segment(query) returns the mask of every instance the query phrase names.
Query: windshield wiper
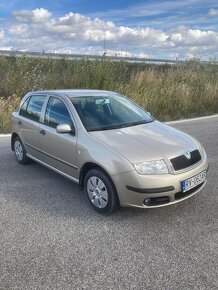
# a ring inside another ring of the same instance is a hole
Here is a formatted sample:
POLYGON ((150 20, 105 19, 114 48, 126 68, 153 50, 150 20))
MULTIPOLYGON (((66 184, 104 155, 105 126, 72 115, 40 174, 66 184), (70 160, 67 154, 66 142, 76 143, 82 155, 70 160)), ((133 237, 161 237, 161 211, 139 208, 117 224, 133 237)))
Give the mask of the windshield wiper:
POLYGON ((121 128, 133 126, 135 126, 148 123, 153 122, 153 120, 146 121, 144 120, 142 121, 134 122, 121 125, 121 128))
POLYGON ((111 130, 116 129, 122 128, 122 125, 115 125, 113 126, 104 126, 96 128, 92 128, 88 130, 88 132, 97 131, 111 130))
POLYGON ((94 128, 90 128, 92 129, 87 130, 88 132, 97 131, 103 131, 108 130, 119 129, 127 127, 136 126, 138 125, 150 123, 154 121, 153 119, 147 121, 145 120, 140 121, 124 124, 115 125, 109 126, 105 126, 94 128))
POLYGON ((145 124, 155 121, 153 120, 146 121, 144 120, 142 121, 135 122, 124 124, 122 124, 110 126, 104 126, 96 128, 92 128, 86 131, 89 131, 87 132, 98 131, 103 131, 108 130, 119 129, 127 127, 135 126, 143 124, 145 124))

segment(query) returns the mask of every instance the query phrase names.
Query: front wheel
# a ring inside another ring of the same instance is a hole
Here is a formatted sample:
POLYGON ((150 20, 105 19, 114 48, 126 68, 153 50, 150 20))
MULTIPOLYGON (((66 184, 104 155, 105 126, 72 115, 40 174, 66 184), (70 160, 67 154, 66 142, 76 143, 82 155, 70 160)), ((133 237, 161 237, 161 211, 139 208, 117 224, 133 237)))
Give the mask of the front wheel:
POLYGON ((118 207, 119 203, 115 187, 110 179, 104 172, 99 169, 92 169, 86 174, 84 182, 84 190, 89 202, 94 209, 96 211, 100 213, 111 213, 118 207))

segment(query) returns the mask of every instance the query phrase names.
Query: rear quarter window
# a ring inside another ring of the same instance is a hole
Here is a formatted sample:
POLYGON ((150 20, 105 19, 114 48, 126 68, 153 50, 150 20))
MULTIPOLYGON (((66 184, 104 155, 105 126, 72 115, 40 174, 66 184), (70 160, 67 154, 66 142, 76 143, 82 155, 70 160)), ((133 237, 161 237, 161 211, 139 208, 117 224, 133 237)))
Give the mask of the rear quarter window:
POLYGON ((44 103, 46 96, 39 96, 35 95, 37 96, 32 96, 28 98, 27 99, 23 104, 21 108, 19 113, 20 115, 28 118, 35 121, 39 121, 41 113, 42 107, 44 103))

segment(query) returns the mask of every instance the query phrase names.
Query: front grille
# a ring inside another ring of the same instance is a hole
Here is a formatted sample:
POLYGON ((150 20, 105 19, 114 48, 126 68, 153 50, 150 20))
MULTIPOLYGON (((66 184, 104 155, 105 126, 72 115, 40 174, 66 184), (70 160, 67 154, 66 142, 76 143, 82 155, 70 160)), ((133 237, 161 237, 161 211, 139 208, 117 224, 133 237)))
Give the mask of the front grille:
POLYGON ((199 150, 197 149, 190 152, 191 157, 189 160, 185 155, 181 155, 174 158, 170 159, 171 164, 172 164, 175 171, 183 170, 184 169, 193 165, 197 163, 201 160, 201 156, 199 150))

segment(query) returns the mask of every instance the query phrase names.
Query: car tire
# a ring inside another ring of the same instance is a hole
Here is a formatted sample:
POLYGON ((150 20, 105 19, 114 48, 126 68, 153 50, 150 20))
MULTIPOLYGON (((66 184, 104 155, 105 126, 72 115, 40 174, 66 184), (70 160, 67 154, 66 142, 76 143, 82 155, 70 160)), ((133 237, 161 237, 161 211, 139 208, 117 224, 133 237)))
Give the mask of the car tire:
POLYGON ((26 151, 24 146, 20 138, 18 136, 14 139, 13 146, 13 147, 16 159, 19 163, 24 165, 30 163, 30 159, 26 156, 26 151))
POLYGON ((96 212, 101 213, 109 214, 116 210, 119 205, 119 202, 116 190, 113 183, 106 173, 99 169, 91 169, 86 175, 84 181, 84 190, 87 198, 89 202, 96 212))

